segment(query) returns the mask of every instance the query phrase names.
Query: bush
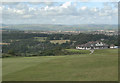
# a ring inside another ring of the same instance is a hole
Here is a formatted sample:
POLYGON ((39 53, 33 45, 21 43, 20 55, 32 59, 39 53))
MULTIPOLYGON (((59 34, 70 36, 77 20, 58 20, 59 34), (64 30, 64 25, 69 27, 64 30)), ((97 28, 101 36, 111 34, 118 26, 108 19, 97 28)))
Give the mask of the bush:
POLYGON ((55 52, 54 54, 53 50, 46 50, 48 51, 44 51, 40 53, 40 56, 55 56, 55 52))
POLYGON ((12 50, 8 50, 8 54, 13 55, 15 55, 15 52, 12 50))
POLYGON ((8 54, 2 54, 2 58, 9 57, 13 56, 12 55, 8 54))

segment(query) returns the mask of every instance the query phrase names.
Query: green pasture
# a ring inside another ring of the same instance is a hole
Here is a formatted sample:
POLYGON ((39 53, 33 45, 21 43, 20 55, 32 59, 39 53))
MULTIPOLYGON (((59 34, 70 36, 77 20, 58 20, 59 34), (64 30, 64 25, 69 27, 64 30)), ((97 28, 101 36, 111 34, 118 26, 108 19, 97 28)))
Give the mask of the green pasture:
POLYGON ((90 51, 88 50, 84 50, 72 49, 66 49, 66 51, 73 53, 86 54, 90 54, 90 51))
MULTIPOLYGON (((94 53, 90 55, 90 54, 69 55, 61 56, 49 56, 31 57, 20 57, 6 58, 2 59, 3 80, 4 81, 117 81, 118 79, 118 50, 116 49, 105 49, 103 50, 95 50, 95 52, 94 53)), ((79 50, 70 49, 72 50, 68 49, 66 50, 73 51, 77 51, 79 50)))
POLYGON ((70 40, 50 40, 50 42, 56 44, 56 43, 60 44, 68 42, 70 42, 70 40))

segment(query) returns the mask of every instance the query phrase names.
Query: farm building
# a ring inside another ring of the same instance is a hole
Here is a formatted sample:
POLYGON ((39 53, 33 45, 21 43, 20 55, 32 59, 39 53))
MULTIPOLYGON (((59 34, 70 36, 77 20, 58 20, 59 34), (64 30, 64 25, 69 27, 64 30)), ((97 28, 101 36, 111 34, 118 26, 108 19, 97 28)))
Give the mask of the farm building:
POLYGON ((76 46, 76 49, 86 50, 95 49, 104 49, 110 47, 108 45, 102 42, 98 41, 90 41, 92 42, 88 42, 88 43, 76 46))

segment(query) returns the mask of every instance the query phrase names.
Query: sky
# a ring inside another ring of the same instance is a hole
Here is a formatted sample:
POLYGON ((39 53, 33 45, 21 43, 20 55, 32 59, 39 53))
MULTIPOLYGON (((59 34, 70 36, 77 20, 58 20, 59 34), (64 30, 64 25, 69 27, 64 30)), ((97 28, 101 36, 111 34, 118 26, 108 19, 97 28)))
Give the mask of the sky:
POLYGON ((117 2, 77 2, 68 1, 64 2, 5 2, 0 5, 0 14, 2 14, 2 21, 0 21, 0 23, 7 24, 64 24, 68 25, 83 24, 118 24, 118 6, 117 2))

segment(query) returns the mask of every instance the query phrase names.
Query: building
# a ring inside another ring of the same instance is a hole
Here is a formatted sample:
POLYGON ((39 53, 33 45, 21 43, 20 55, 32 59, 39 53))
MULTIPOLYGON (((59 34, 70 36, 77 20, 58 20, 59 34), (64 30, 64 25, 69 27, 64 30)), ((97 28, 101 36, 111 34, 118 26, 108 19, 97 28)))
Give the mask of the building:
POLYGON ((113 44, 109 46, 111 47, 109 48, 118 48, 118 46, 116 46, 113 44))
POLYGON ((88 42, 88 43, 76 46, 76 49, 86 50, 95 49, 105 49, 109 47, 108 45, 102 42, 98 41, 90 41, 92 42, 88 42))
POLYGON ((111 46, 110 44, 110 48, 114 48, 115 45, 113 43, 111 46))

